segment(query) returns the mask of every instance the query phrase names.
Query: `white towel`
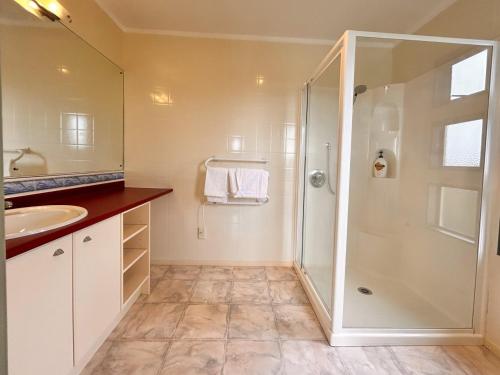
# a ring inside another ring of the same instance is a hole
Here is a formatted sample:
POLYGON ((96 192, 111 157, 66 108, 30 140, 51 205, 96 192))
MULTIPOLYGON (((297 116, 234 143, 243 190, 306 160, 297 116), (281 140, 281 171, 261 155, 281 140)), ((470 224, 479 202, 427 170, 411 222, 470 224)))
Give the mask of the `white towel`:
POLYGON ((207 201, 211 203, 227 203, 228 201, 228 197, 221 197, 207 196, 207 201))
POLYGON ((217 201, 222 202, 227 201, 228 191, 228 168, 220 168, 208 167, 207 170, 205 182, 204 195, 208 197, 208 200, 213 199, 217 201))
POLYGON ((236 168, 230 168, 228 169, 229 187, 229 194, 234 197, 238 192, 238 187, 236 179, 236 168))
POLYGON ((230 179, 230 190, 233 197, 238 198, 250 198, 260 200, 266 200, 268 197, 268 186, 269 172, 263 169, 259 169, 237 168, 234 172, 234 178, 233 176, 233 172, 229 173, 230 179))

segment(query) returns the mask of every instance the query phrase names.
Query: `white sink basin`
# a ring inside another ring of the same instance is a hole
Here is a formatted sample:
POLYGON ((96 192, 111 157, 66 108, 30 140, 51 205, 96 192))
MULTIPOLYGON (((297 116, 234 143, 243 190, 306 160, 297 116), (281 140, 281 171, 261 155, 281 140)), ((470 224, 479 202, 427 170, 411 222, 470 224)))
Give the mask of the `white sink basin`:
POLYGON ((78 221, 86 217, 88 213, 86 209, 82 207, 66 205, 49 205, 45 206, 37 206, 5 210, 5 238, 8 239, 16 238, 39 233, 61 227, 78 221))

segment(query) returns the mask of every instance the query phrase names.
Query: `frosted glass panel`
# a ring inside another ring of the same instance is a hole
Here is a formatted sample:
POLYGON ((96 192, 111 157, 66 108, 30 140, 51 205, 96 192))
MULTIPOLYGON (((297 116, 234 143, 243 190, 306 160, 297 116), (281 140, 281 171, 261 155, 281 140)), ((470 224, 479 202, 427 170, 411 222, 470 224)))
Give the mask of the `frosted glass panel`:
POLYGON ((486 86, 486 80, 488 60, 488 49, 481 52, 452 65, 451 96, 452 100, 479 92, 485 90, 486 86))
POLYGON ((448 125, 445 128, 444 145, 443 166, 452 167, 479 167, 481 160, 482 130, 483 126, 483 119, 448 125))

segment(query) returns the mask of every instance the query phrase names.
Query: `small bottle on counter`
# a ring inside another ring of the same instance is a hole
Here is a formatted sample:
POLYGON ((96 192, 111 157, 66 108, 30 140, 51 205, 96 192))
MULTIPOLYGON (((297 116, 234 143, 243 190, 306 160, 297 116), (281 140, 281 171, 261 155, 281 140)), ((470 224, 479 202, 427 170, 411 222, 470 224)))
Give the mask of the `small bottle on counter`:
POLYGON ((383 150, 381 150, 380 149, 378 158, 376 159, 374 163, 373 168, 374 177, 379 178, 386 178, 387 176, 387 172, 388 164, 386 160, 384 159, 383 154, 383 150))

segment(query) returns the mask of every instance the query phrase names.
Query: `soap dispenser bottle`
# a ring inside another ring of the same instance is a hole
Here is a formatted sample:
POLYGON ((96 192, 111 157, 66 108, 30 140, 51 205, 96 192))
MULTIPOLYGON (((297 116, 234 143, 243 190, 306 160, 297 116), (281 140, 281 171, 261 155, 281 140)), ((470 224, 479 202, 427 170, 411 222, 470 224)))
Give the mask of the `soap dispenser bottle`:
POLYGON ((379 153, 378 157, 375 161, 373 167, 373 169, 374 177, 379 178, 386 178, 387 176, 387 170, 388 164, 383 155, 383 150, 380 150, 379 153))

